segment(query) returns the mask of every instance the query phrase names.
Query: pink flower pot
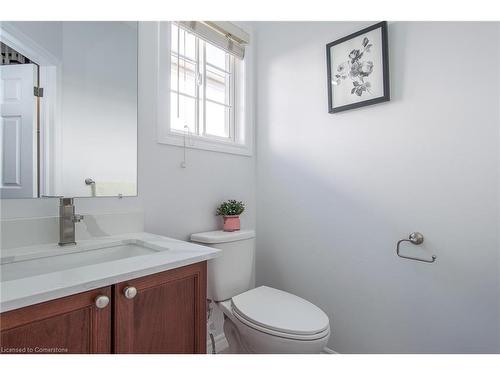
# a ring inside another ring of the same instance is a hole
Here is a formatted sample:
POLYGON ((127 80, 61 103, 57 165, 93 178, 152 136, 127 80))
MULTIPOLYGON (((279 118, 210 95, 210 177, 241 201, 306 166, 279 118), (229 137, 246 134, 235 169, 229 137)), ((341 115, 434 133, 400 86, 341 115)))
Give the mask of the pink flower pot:
POLYGON ((238 215, 232 215, 230 216, 224 216, 223 219, 223 231, 230 232, 236 231, 240 230, 240 219, 238 215))

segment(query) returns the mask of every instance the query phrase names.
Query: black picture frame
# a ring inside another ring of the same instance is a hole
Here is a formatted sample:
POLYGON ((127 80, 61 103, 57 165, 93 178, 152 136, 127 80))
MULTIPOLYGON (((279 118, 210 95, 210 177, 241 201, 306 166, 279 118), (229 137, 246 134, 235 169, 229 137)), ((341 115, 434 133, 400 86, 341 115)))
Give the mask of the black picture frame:
POLYGON ((326 45, 327 69, 328 108, 328 113, 335 113, 343 111, 362 107, 383 102, 390 101, 389 61, 387 21, 382 21, 349 35, 334 41, 326 45), (332 47, 379 28, 381 29, 381 38, 382 42, 381 49, 382 62, 383 80, 383 96, 337 107, 334 107, 334 101, 332 83, 332 72, 331 49, 332 47))

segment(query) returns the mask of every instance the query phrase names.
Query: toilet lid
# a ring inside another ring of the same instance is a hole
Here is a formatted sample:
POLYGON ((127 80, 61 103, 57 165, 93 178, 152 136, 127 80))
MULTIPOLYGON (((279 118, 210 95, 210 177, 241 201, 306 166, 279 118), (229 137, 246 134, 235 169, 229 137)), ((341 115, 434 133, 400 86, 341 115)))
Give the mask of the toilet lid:
POLYGON ((326 314, 319 308, 313 304, 295 295, 276 289, 264 286, 262 286, 238 295, 232 298, 232 308, 240 315, 251 322, 257 325, 274 331, 299 335, 310 335, 322 332, 329 328, 329 320, 326 314))

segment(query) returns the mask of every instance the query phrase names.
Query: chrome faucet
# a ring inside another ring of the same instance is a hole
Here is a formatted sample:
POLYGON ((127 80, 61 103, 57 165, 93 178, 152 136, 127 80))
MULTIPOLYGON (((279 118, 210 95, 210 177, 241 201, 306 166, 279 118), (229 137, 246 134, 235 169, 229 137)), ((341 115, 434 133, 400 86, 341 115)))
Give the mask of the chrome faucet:
POLYGON ((82 221, 85 217, 82 215, 75 214, 74 199, 61 197, 60 200, 59 214, 60 236, 59 245, 62 246, 73 244, 76 244, 75 237, 75 223, 82 221))

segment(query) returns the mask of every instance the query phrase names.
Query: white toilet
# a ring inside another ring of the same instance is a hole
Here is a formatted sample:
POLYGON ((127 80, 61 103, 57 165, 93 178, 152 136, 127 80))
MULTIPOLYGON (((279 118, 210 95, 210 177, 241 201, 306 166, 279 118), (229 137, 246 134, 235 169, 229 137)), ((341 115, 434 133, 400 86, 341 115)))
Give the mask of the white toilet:
POLYGON ((251 230, 242 230, 235 232, 216 231, 192 234, 191 241, 223 250, 223 255, 208 262, 208 291, 207 298, 216 302, 224 314, 224 332, 229 345, 228 353, 320 353, 327 344, 330 334, 329 319, 323 311, 313 304, 295 295, 273 288, 262 286, 252 289, 252 275, 255 251, 255 232, 251 230))

